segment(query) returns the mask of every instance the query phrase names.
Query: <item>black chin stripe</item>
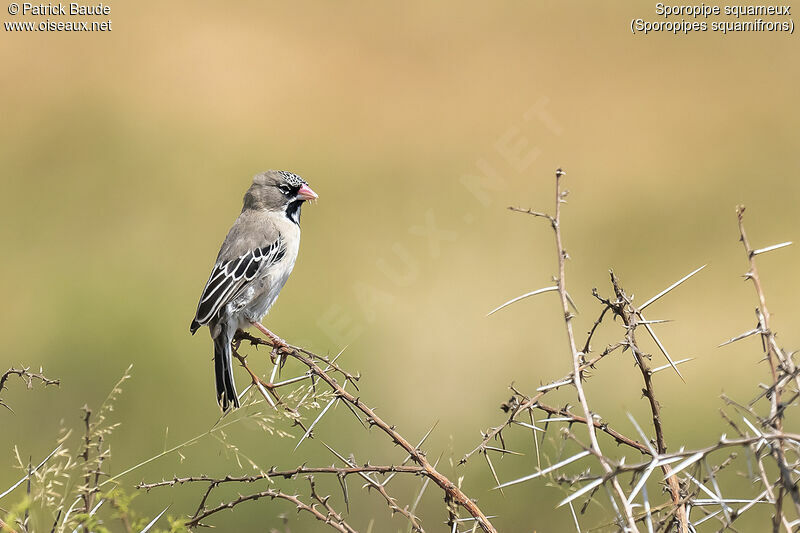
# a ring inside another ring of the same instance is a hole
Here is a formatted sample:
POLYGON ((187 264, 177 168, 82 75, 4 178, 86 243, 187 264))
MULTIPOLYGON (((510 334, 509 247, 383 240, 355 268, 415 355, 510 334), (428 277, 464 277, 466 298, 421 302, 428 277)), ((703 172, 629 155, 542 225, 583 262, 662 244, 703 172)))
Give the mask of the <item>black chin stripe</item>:
POLYGON ((287 206, 286 211, 286 216, 293 222, 298 225, 299 225, 301 207, 304 200, 295 200, 290 202, 287 206))

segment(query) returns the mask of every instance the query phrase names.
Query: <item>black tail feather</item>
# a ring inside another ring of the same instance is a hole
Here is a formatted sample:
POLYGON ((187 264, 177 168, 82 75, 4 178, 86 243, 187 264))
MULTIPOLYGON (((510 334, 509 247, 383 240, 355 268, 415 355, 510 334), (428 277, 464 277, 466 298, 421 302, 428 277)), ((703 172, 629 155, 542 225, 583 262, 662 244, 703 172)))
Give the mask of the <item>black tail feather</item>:
POLYGON ((233 376, 231 344, 231 338, 227 335, 225 331, 221 331, 214 340, 214 356, 217 400, 225 412, 232 406, 238 408, 239 404, 233 376))

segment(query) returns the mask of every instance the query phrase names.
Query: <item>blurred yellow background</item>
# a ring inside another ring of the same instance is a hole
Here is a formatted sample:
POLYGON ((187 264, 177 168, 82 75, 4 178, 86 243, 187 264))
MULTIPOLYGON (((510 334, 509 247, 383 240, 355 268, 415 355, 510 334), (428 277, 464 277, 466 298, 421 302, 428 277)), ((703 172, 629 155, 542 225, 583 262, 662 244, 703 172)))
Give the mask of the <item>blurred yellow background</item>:
MULTIPOLYGON (((556 270, 551 231, 541 220, 507 212, 508 204, 552 210, 554 169, 562 165, 571 194, 563 214, 570 291, 580 310, 576 330, 582 337, 597 315, 592 286, 608 297, 610 267, 640 303, 703 263, 707 270, 651 309, 649 318, 675 319, 658 330, 675 358, 697 357, 683 368, 686 383, 666 371, 658 379, 670 448, 715 442, 725 428, 717 413, 721 391, 745 402, 768 377, 756 339, 718 350, 715 345, 754 326, 755 294, 740 278, 746 267, 736 228, 734 206, 745 202, 750 237, 756 247, 798 239, 800 48, 796 37, 785 34, 630 35, 629 23, 635 17, 655 18, 652 4, 640 3, 336 2, 178 2, 113 3, 109 33, 8 33, 0 35, 2 127, 0 131, 0 206, 3 366, 33 365, 62 380, 60 388, 30 391, 14 380, 2 396, 16 411, 0 413, 0 490, 21 475, 12 469, 14 444, 35 462, 52 450, 60 421, 78 427, 80 405, 98 405, 130 363, 135 367, 114 414, 124 424, 114 433, 108 472, 115 473, 207 429, 220 414, 214 402, 210 339, 205 329, 192 338, 187 329, 219 245, 237 214, 253 173, 270 168, 293 170, 308 180, 321 199, 303 210, 303 241, 296 269, 265 324, 291 342, 333 355, 347 346, 341 364, 362 374, 361 397, 414 442, 439 420, 426 449, 452 479, 465 475, 464 487, 503 532, 560 531, 573 526, 568 511, 553 508, 564 492, 535 483, 513 487, 500 497, 482 457, 456 469, 448 466, 480 442, 480 431, 501 422, 510 382, 527 392, 568 372, 571 366, 557 298, 550 293, 486 317, 487 311, 518 294, 549 285, 556 270)), ((634 434, 626 412, 648 421, 637 372, 627 353, 604 361, 586 387, 592 407, 625 433, 634 434)), ((791 247, 759 259, 767 296, 785 347, 798 347, 799 248, 791 247)), ((174 474, 247 473, 211 438, 177 455, 164 458, 123 478, 125 486, 174 474)), ((262 467, 333 462, 317 439, 299 447, 243 424, 230 438, 262 467)), ((362 431, 342 407, 315 432, 360 462, 397 463, 404 457, 375 432, 362 431)), ((260 501, 214 519, 221 531, 324 531, 326 526, 297 515, 284 503, 260 501)), ((360 530, 393 531, 408 529, 401 517, 389 518, 385 503, 352 480, 353 525, 360 530)), ((199 494, 194 488, 156 490, 137 499, 142 512, 155 514, 169 501, 172 515, 192 514, 199 494)), ((533 471, 536 457, 524 434, 515 444, 527 457, 496 462, 505 481, 533 471)), ((445 529, 441 496, 431 486, 419 511, 429 532, 445 529)), ((395 496, 410 505, 420 481, 397 484, 395 496)), ((618 323, 607 324, 594 348, 622 337, 618 323)), ((567 392, 557 401, 577 403, 567 392)), ((237 369, 240 390, 247 381, 237 369)))

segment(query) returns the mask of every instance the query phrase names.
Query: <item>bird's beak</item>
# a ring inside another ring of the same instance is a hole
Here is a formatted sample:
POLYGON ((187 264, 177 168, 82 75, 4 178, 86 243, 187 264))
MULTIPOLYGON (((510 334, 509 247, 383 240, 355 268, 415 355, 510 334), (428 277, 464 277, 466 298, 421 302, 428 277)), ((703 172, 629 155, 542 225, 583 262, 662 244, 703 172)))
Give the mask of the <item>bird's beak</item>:
POLYGON ((308 185, 304 184, 300 188, 297 193, 297 197, 303 200, 317 200, 318 196, 308 185))

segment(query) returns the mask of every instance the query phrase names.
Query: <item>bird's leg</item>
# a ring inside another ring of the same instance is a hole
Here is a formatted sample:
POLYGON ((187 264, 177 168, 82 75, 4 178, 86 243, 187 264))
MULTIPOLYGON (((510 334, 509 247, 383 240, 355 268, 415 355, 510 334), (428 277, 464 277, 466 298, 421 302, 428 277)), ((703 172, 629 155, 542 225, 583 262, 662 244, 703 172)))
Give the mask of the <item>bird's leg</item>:
POLYGON ((254 321, 250 323, 255 327, 261 332, 269 338, 273 346, 271 353, 274 363, 274 355, 282 350, 290 351, 290 348, 286 342, 276 335, 269 330, 259 322, 254 321))
POLYGON ((289 348, 288 344, 279 337, 273 333, 269 330, 262 324, 259 322, 255 321, 250 323, 268 337, 273 345, 274 346, 282 348, 289 348))
POLYGON ((231 342, 232 355, 238 359, 242 365, 246 367, 246 357, 240 355, 238 351, 241 344, 241 339, 235 337, 231 342))

